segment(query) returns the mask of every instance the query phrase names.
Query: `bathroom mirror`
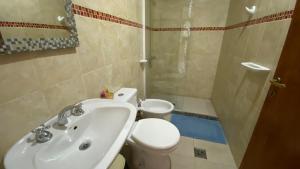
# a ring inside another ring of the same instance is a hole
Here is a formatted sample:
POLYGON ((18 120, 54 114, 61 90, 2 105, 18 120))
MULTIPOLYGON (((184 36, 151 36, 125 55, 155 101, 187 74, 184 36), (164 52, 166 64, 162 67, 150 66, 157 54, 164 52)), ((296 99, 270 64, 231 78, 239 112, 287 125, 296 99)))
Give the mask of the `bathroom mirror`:
POLYGON ((74 16, 72 9, 72 0, 16 0, 4 1, 0 1, 0 54, 10 54, 19 52, 45 50, 65 48, 72 48, 78 46, 79 44, 76 27, 74 16))

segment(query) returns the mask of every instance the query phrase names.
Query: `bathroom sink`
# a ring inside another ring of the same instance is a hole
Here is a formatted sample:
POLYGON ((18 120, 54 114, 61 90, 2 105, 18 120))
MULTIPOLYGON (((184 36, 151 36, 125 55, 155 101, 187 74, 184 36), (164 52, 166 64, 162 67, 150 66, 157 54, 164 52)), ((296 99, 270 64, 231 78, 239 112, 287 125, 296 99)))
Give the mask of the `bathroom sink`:
POLYGON ((174 109, 174 105, 170 102, 164 100, 156 99, 147 99, 143 101, 141 101, 140 111, 141 109, 145 114, 160 115, 162 116, 171 113, 174 109))
POLYGON ((80 116, 70 116, 68 119, 68 123, 63 127, 56 125, 57 116, 44 123, 51 126, 49 130, 53 136, 50 141, 43 143, 37 143, 34 139, 34 133, 29 133, 16 143, 8 152, 5 157, 4 162, 6 169, 89 169, 106 169, 118 154, 126 139, 135 120, 136 114, 136 108, 132 105, 128 103, 117 102, 112 100, 91 99, 82 102, 82 108, 85 113, 80 116))

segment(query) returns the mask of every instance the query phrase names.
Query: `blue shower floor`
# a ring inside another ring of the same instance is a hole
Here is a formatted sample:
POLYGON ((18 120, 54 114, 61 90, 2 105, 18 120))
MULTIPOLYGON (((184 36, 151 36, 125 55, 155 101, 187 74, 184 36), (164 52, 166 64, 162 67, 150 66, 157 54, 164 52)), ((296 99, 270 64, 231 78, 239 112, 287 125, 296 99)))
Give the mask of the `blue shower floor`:
POLYGON ((200 117, 187 115, 179 114, 175 114, 173 113, 171 118, 171 122, 179 129, 181 136, 184 136, 199 139, 205 140, 218 143, 225 144, 226 144, 226 140, 223 129, 219 121, 217 120, 213 120, 200 117))

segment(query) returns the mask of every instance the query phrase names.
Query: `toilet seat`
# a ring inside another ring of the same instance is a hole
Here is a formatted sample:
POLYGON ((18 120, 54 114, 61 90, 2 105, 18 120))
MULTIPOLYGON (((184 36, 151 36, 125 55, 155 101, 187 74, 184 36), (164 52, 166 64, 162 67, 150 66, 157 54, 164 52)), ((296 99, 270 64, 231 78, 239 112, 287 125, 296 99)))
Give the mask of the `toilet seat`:
POLYGON ((145 148, 158 151, 171 151, 175 148, 178 143, 180 138, 180 134, 177 128, 171 123, 165 120, 153 118, 151 118, 147 119, 139 120, 134 127, 130 135, 129 140, 131 139, 136 143, 140 145, 145 148))

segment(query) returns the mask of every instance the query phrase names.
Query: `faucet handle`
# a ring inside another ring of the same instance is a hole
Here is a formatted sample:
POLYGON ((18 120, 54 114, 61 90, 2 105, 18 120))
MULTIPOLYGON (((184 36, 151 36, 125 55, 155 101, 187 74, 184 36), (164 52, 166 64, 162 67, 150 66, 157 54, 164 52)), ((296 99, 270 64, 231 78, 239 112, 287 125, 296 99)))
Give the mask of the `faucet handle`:
POLYGON ((142 105, 143 100, 140 98, 138 100, 138 107, 141 107, 142 105))
POLYGON ((42 131, 44 131, 50 128, 52 126, 48 125, 42 124, 40 126, 36 128, 31 131, 32 133, 36 133, 42 131))
POLYGON ((74 107, 81 108, 82 108, 82 104, 83 105, 81 102, 77 104, 76 103, 74 107))
POLYGON ((79 104, 74 105, 74 107, 71 113, 71 114, 75 116, 79 116, 85 113, 84 112, 84 111, 82 107, 83 104, 81 103, 77 103, 79 104))
POLYGON ((43 129, 47 129, 45 130, 50 129, 51 126, 49 125, 42 124, 41 127, 42 125, 43 129))
POLYGON ((35 141, 38 143, 43 143, 48 141, 51 140, 51 139, 53 135, 50 131, 48 131, 46 130, 50 128, 50 125, 47 125, 43 124, 38 127, 32 130, 31 132, 34 133, 35 141))

